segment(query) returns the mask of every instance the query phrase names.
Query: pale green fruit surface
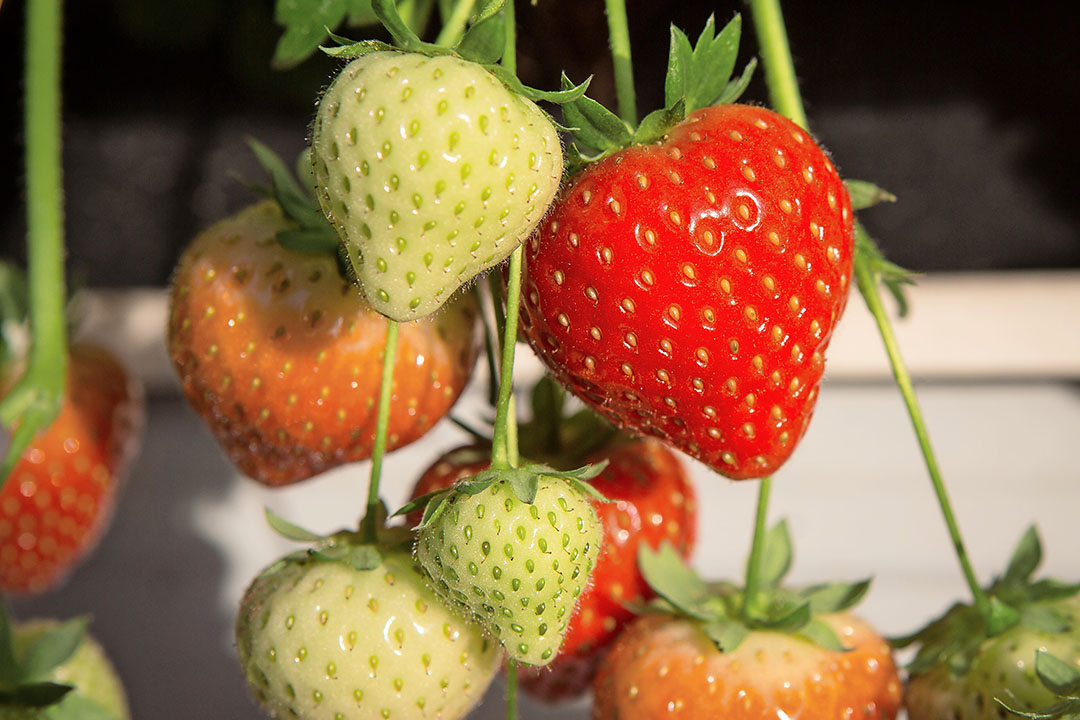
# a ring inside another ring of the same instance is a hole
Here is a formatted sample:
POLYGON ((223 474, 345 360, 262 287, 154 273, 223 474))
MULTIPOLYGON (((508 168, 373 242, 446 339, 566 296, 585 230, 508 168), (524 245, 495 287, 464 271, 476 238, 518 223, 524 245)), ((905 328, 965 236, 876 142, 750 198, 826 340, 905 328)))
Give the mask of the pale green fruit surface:
POLYGON ((382 566, 364 572, 342 563, 319 561, 290 562, 254 581, 244 597, 237 623, 237 642, 240 661, 254 696, 273 717, 319 720, 434 718, 440 720, 459 720, 479 702, 499 667, 501 655, 497 645, 443 604, 427 587, 423 575, 406 551, 386 552, 382 566))
POLYGON ((458 287, 509 256, 539 223, 558 190, 562 169, 562 153, 559 139, 550 121, 532 102, 512 92, 482 66, 453 57, 387 51, 371 53, 351 62, 340 72, 321 99, 313 128, 312 153, 317 195, 323 210, 342 238, 366 296, 376 310, 395 320, 408 322, 440 308, 458 287))

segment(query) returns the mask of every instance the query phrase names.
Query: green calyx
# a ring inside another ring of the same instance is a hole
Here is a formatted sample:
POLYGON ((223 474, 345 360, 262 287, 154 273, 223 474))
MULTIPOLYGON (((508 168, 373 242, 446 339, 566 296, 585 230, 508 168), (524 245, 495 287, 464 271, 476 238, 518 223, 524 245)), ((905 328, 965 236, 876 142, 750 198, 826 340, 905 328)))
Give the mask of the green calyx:
POLYGON ((1072 629, 1069 618, 1053 606, 1053 602, 1080 595, 1080 583, 1071 584, 1047 578, 1032 581, 1032 576, 1041 562, 1042 551, 1037 529, 1033 526, 1027 529, 1015 549, 1004 573, 985 590, 989 600, 989 609, 985 614, 972 605, 957 603, 942 616, 911 635, 890 639, 891 644, 898 649, 918 644, 919 650, 906 668, 913 677, 944 664, 953 676, 961 677, 967 673, 984 643, 1015 627, 1026 627, 1048 635, 1056 635, 1068 632, 1072 629))
POLYGON ((421 530, 433 524, 448 507, 452 498, 456 495, 470 496, 479 494, 497 482, 507 482, 517 500, 531 505, 536 497, 540 483, 544 478, 556 478, 564 480, 574 489, 591 498, 607 503, 609 501, 587 481, 602 473, 608 461, 598 463, 567 471, 558 471, 544 465, 532 464, 517 468, 485 470, 451 488, 427 494, 410 502, 396 512, 395 516, 404 515, 424 508, 423 518, 415 530, 421 530))
POLYGON ((279 516, 268 508, 264 510, 267 523, 278 535, 292 541, 309 544, 308 548, 286 555, 265 569, 259 576, 273 575, 287 565, 323 562, 342 564, 359 571, 373 570, 382 566, 385 554, 397 550, 408 550, 413 540, 412 533, 401 527, 385 527, 386 509, 381 504, 376 522, 377 542, 373 544, 365 541, 361 532, 345 529, 326 535, 315 533, 292 523, 279 516))
POLYGON ((787 633, 827 650, 840 652, 847 649, 829 625, 819 618, 821 614, 840 612, 855 606, 866 595, 870 580, 848 583, 826 583, 798 589, 782 588, 781 583, 791 566, 792 547, 786 522, 781 521, 766 534, 761 561, 760 584, 753 603, 749 603, 742 589, 728 582, 707 583, 685 564, 676 550, 667 542, 655 551, 643 543, 639 550, 638 563, 643 576, 659 597, 643 609, 693 618, 721 652, 733 652, 751 632, 763 630, 787 633))
MULTIPOLYGON (((687 117, 692 112, 703 107, 736 101, 746 89, 756 66, 756 60, 751 60, 740 75, 732 77, 737 59, 741 28, 741 16, 737 14, 718 33, 712 15, 693 46, 685 33, 673 25, 670 31, 670 43, 666 77, 664 106, 645 116, 636 127, 632 127, 598 102, 585 96, 563 105, 563 119, 574 139, 574 144, 568 155, 572 169, 597 161, 628 146, 653 143, 663 138, 670 128, 687 117)), ((573 87, 564 75, 563 88, 573 87)))

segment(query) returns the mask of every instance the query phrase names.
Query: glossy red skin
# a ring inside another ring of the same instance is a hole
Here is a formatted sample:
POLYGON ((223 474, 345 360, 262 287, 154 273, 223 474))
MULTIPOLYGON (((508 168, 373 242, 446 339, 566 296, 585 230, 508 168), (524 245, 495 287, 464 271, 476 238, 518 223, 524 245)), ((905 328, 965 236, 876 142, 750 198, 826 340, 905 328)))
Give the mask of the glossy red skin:
POLYGON ((824 366, 824 352, 846 302, 853 262, 853 218, 849 196, 831 162, 808 135, 788 120, 764 108, 730 105, 701 109, 671 130, 663 144, 630 147, 584 170, 566 188, 526 249, 527 276, 523 288, 523 327, 530 344, 558 379, 598 412, 618 426, 660 438, 734 480, 771 475, 785 462, 810 423, 824 366))
MULTIPOLYGON (((522 687, 540 700, 555 701, 577 696, 587 691, 597 664, 605 649, 634 614, 625 604, 640 605, 655 596, 637 568, 638 547, 644 542, 656 550, 666 539, 685 557, 689 557, 696 538, 696 495, 689 475, 675 455, 655 440, 640 438, 613 445, 594 454, 587 462, 610 461, 605 470, 590 483, 613 503, 593 502, 604 529, 603 551, 593 573, 591 585, 581 597, 557 658, 545 668, 521 668, 522 687)), ((441 458, 422 475, 412 493, 412 499, 446 487, 488 468, 482 446, 455 449, 441 458)), ((407 519, 412 525, 418 523, 423 513, 412 513, 407 519)))
POLYGON ((109 524, 119 489, 140 442, 145 411, 142 388, 110 353, 98 347, 75 344, 70 349, 66 394, 58 416, 24 451, 0 493, 0 591, 34 595, 55 588, 93 548, 109 524))
MULTIPOLYGON (((275 241, 276 232, 291 226, 274 203, 265 202, 248 208, 202 232, 185 251, 174 274, 168 332, 170 356, 190 405, 205 420, 235 465, 248 476, 268 486, 283 486, 309 478, 339 465, 369 458, 373 448, 387 320, 363 300, 359 291, 340 276, 333 256, 289 251, 275 241)), ((476 333, 477 309, 474 297, 464 293, 438 313, 400 326, 388 432, 388 449, 393 450, 419 439, 448 413, 468 381, 479 350, 476 333)))

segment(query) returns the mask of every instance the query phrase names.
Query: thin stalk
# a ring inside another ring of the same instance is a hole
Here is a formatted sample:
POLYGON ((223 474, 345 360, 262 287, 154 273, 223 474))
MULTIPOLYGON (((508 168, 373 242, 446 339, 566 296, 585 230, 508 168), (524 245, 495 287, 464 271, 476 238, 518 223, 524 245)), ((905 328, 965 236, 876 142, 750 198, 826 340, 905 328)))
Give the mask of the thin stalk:
POLYGON ((516 720, 517 716, 517 685, 518 664, 514 659, 509 659, 506 668, 507 677, 506 690, 506 716, 507 720, 516 720))
MULTIPOLYGON (((483 331, 484 353, 489 372, 488 387, 488 402, 492 407, 496 406, 498 394, 498 363, 496 347, 497 341, 493 336, 493 331, 487 315, 484 300, 484 293, 480 291, 480 286, 478 283, 474 288, 474 293, 480 310, 479 314, 483 331)), ((494 304, 498 306, 498 300, 493 300, 494 304)))
POLYGON ((761 559, 763 551, 767 519, 769 499, 771 491, 772 479, 770 475, 760 480, 754 529, 751 549, 746 566, 745 585, 742 609, 743 620, 749 620, 749 614, 755 611, 760 589, 760 581, 761 559))
POLYGON ((509 469, 517 460, 517 447, 509 448, 511 438, 516 438, 516 431, 510 432, 507 427, 516 421, 511 412, 513 368, 515 356, 520 294, 523 249, 519 246, 510 256, 507 292, 505 333, 502 344, 502 362, 498 400, 496 406, 496 415, 492 439, 492 467, 496 469, 509 469))
POLYGON ((507 0, 503 7, 504 31, 504 48, 501 63, 503 67, 512 73, 516 74, 516 15, 513 0, 507 0))
POLYGON ((24 116, 27 210, 27 254, 30 343, 26 372, 0 407, 0 418, 6 427, 19 423, 0 469, 0 485, 32 439, 37 430, 50 424, 59 410, 65 382, 68 351, 65 318, 66 292, 64 274, 64 225, 61 144, 61 72, 62 4, 60 0, 29 0, 26 17, 25 96, 24 116))
MULTIPOLYGON (((974 599, 975 605, 985 616, 989 615, 990 606, 988 598, 978 581, 966 550, 934 451, 931 445, 929 435, 910 375, 902 356, 891 322, 881 301, 879 290, 879 277, 872 272, 868 263, 856 257, 855 272, 857 285, 876 323, 886 351, 896 383, 902 396, 917 438, 933 488, 963 573, 974 599)), ((865 232, 861 226, 857 226, 857 232, 865 232)))
POLYGON ((393 373, 397 354, 399 322, 388 320, 384 353, 371 468, 365 517, 362 524, 363 541, 373 544, 377 542, 377 530, 376 521, 379 505, 379 489, 383 461, 386 451, 389 420, 392 397, 393 373))
POLYGON ((781 8, 779 0, 751 0, 750 4, 762 62, 765 72, 767 86, 775 110, 792 120, 804 128, 808 128, 808 123, 799 89, 781 8))
POLYGON ((452 9, 450 14, 435 40, 435 44, 450 47, 456 44, 462 37, 468 21, 472 13, 474 0, 459 0, 452 9))
MULTIPOLYGON (((990 612, 989 600, 976 577, 965 548, 914 390, 909 373, 901 355, 890 320, 882 305, 878 291, 879 279, 868 266, 864 256, 857 253, 855 260, 856 282, 875 321, 885 346, 893 374, 912 422, 937 499, 966 581, 972 594, 975 606, 987 618, 990 612)), ((804 127, 808 126, 797 82, 779 0, 750 0, 771 100, 777 110, 804 127)), ((863 228, 857 222, 856 233, 864 233, 863 228)))
POLYGON ((610 45, 613 62, 618 112, 620 118, 632 127, 636 127, 638 123, 631 51, 625 0, 605 0, 610 45))

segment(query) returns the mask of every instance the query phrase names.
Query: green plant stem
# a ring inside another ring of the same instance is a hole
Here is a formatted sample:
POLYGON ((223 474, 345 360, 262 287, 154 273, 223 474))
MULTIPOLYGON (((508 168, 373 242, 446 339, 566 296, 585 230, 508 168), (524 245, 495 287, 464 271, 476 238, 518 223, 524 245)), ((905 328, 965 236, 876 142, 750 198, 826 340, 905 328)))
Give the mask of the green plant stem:
POLYGON ((618 112, 621 119, 635 129, 638 123, 632 59, 625 0, 605 0, 610 45, 613 62, 618 112))
POLYGON ((435 40, 435 44, 447 47, 452 47, 460 40, 464 33, 465 28, 473 10, 474 0, 458 0, 453 7, 450 15, 435 40))
POLYGON ((749 620, 751 613, 755 612, 759 594, 761 561, 763 550, 772 480, 770 475, 760 480, 752 544, 746 567, 745 585, 742 609, 743 620, 749 620))
MULTIPOLYGON (((979 583, 966 551, 960 531, 930 439, 909 372, 904 361, 889 318, 881 300, 879 290, 880 279, 871 269, 862 256, 856 256, 855 273, 857 285, 876 323, 886 351, 896 383, 902 396, 917 438, 933 488, 963 573, 973 596, 975 605, 985 617, 989 617, 990 608, 989 599, 979 583)), ((866 232, 857 224, 856 232, 866 232)))
POLYGON ((751 0, 750 4, 761 57, 765 72, 767 86, 775 110, 805 128, 809 127, 800 93, 792 59, 786 30, 779 0, 751 0))
POLYGON ((512 659, 508 659, 506 667, 506 716, 507 720, 516 720, 517 716, 517 677, 518 663, 512 659))
MULTIPOLYGON (((856 254, 855 273, 857 285, 878 326, 895 379, 911 419, 938 502, 966 581, 972 594, 975 606, 985 618, 990 616, 990 605, 987 595, 979 584, 967 554, 921 412, 908 371, 899 350, 890 320, 881 302, 878 290, 880 278, 869 268, 864 255, 856 254)), ((751 0, 751 7, 771 100, 777 110, 805 128, 808 124, 799 91, 779 0, 751 0)), ((856 233, 866 233, 861 225, 856 222, 856 233)))
POLYGON ((399 323, 388 319, 379 397, 371 468, 365 517, 362 523, 363 541, 374 544, 377 540, 377 530, 376 521, 379 505, 379 490, 383 460, 385 456, 393 385, 393 373, 397 354, 399 323))
POLYGON ((30 0, 27 7, 26 28, 24 127, 26 141, 27 249, 30 345, 26 371, 0 407, 0 418, 5 426, 19 425, 12 438, 0 470, 0 484, 4 481, 37 431, 51 423, 59 410, 64 390, 68 350, 65 319, 64 228, 61 146, 61 70, 62 4, 60 0, 30 0))
POLYGON ((519 246, 510 256, 507 292, 505 331, 502 344, 502 361, 498 400, 496 406, 496 415, 492 438, 492 467, 496 469, 507 469, 515 466, 517 461, 517 447, 510 447, 512 438, 516 437, 516 433, 508 430, 509 424, 515 422, 511 410, 513 370, 515 356, 520 294, 523 247, 519 246))
POLYGON ((516 74, 516 13, 513 0, 507 0, 503 6, 504 32, 504 45, 501 65, 510 72, 516 74))

